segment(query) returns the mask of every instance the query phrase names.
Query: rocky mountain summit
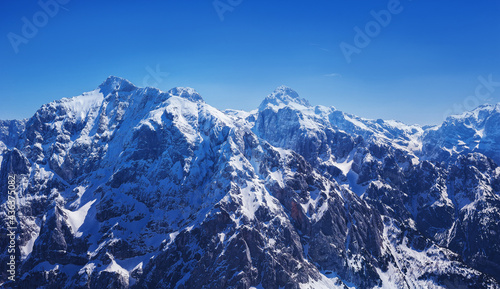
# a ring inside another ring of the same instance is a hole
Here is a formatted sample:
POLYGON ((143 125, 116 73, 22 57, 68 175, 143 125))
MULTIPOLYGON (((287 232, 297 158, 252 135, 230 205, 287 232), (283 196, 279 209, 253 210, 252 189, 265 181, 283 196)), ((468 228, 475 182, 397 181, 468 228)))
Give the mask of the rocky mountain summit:
POLYGON ((249 112, 231 110, 221 111, 208 105, 194 89, 180 87, 164 92, 154 88, 139 88, 122 78, 110 77, 95 90, 44 105, 28 120, 0 121, 0 155, 1 287, 6 288, 288 288, 500 288, 500 246, 496 241, 500 228, 500 105, 483 106, 459 116, 451 116, 440 126, 424 127, 393 121, 366 119, 340 111, 333 107, 313 106, 290 88, 282 86, 265 98, 257 110, 249 112), (15 175, 17 189, 15 238, 16 281, 10 281, 7 264, 10 259, 8 178, 15 175))

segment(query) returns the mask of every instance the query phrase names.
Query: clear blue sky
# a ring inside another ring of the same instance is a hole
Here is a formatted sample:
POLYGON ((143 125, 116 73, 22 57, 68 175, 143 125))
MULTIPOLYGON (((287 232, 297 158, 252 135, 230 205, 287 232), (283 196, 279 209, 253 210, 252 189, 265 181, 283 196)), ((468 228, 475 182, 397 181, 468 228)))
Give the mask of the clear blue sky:
MULTIPOLYGON (((94 89, 110 75, 124 77, 139 86, 147 84, 166 90, 176 86, 194 87, 209 104, 221 109, 229 108, 249 110, 256 108, 263 98, 281 84, 290 86, 313 104, 332 105, 344 111, 370 118, 398 119, 407 123, 433 124, 441 122, 445 113, 451 109, 458 111, 486 102, 474 96, 479 75, 500 82, 500 1, 459 1, 401 0, 399 5, 392 9, 390 21, 378 27, 372 25, 370 43, 352 54, 348 63, 340 47, 342 41, 353 46, 357 26, 363 31, 374 18, 370 11, 387 10, 395 1, 365 1, 329 0, 305 1, 219 0, 220 5, 233 5, 229 11, 217 13, 213 0, 141 1, 64 1, 53 15, 48 15, 36 1, 3 0, 0 4, 0 119, 29 118, 42 104, 64 97, 71 97, 94 89), (35 33, 24 27, 23 18, 40 26, 35 33), (157 80, 148 73, 158 67, 162 73, 157 80)), ((489 102, 500 102, 500 86, 493 88, 489 102)))

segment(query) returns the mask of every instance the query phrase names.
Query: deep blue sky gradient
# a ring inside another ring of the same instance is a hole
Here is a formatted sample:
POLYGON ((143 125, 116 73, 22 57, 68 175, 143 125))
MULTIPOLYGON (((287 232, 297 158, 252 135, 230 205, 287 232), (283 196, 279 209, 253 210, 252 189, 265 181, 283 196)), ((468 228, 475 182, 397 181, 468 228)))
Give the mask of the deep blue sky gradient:
MULTIPOLYGON (((281 84, 288 85, 313 104, 332 105, 344 111, 370 118, 398 119, 407 123, 438 124, 451 109, 456 112, 486 101, 471 101, 480 76, 500 81, 500 1, 457 1, 401 0, 402 13, 392 16, 391 21, 348 63, 339 46, 342 42, 353 44, 356 25, 362 29, 374 18, 369 12, 385 9, 390 1, 295 1, 278 1, 244 0, 220 20, 211 0, 121 1, 71 0, 28 41, 19 45, 16 54, 7 35, 13 33, 22 36, 23 16, 30 20, 42 9, 36 1, 3 0, 0 5, 0 119, 29 118, 42 104, 64 97, 71 97, 94 89, 110 75, 123 77, 142 87, 146 76, 158 66, 166 74, 159 82, 150 76, 148 83, 164 90, 177 86, 194 87, 208 103, 220 109, 230 108, 249 110, 256 108, 263 98, 281 84)), ((500 102, 500 85, 491 95, 490 102, 500 102)))

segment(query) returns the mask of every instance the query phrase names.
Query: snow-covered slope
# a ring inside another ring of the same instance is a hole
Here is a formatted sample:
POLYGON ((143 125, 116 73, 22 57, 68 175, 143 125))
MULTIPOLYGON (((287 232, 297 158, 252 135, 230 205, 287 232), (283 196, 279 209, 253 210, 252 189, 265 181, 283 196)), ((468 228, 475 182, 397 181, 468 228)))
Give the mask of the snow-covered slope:
POLYGON ((428 131, 424 139, 424 150, 426 154, 436 158, 448 158, 448 157, 469 152, 480 152, 500 163, 500 104, 494 105, 484 105, 479 107, 472 111, 461 114, 448 117, 444 123, 440 126, 428 131))
MULTIPOLYGON (((7 174, 16 174, 18 182, 18 258, 22 259, 15 283, 9 283, 5 275, 1 281, 4 287, 45 288, 458 288, 498 288, 500 252, 494 239, 498 232, 500 169, 493 160, 496 138, 481 152, 458 151, 446 159, 437 158, 436 150, 425 147, 431 137, 439 144, 442 128, 423 128, 394 121, 370 120, 344 113, 332 107, 312 106, 292 89, 282 86, 263 100, 257 111, 245 112, 232 110, 220 111, 208 105, 196 91, 190 88, 174 88, 167 92, 152 88, 139 88, 122 78, 110 77, 94 91, 44 105, 27 121, 0 121, 1 220, 7 229, 7 174)), ((484 127, 485 137, 493 135, 493 117, 490 125, 475 123, 477 131, 484 127)), ((2 241, 1 263, 6 264, 8 242, 2 241)))

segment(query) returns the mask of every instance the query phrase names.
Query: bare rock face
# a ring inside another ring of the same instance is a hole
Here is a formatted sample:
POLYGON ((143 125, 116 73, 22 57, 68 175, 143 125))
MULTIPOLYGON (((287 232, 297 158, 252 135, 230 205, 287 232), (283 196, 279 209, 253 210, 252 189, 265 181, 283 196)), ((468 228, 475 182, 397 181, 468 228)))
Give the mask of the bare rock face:
POLYGON ((341 112, 332 107, 312 106, 289 87, 280 87, 263 101, 258 110, 250 113, 230 110, 222 112, 206 104, 198 93, 190 88, 175 88, 165 93, 153 88, 139 88, 122 78, 110 77, 93 92, 43 105, 31 119, 20 121, 0 121, 0 260, 2 288, 288 288, 500 288, 500 251, 495 238, 500 232, 500 183, 498 123, 498 106, 479 107, 476 111, 450 118, 440 127, 408 126, 395 121, 369 120, 341 112), (16 280, 12 282, 7 274, 10 242, 8 234, 14 227, 15 231, 16 280), (8 179, 16 177, 15 226, 11 226, 8 179))

